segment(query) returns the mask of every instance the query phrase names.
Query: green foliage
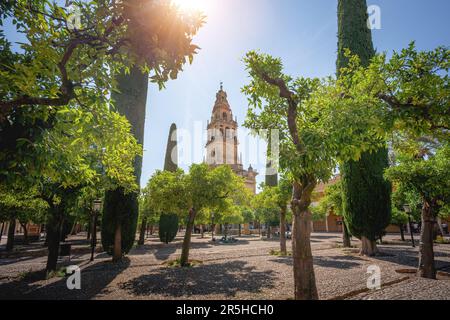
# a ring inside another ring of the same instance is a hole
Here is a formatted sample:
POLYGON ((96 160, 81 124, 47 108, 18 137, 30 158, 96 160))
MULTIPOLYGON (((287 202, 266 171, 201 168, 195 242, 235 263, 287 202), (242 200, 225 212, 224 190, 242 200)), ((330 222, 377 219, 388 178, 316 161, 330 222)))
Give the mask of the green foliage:
POLYGON ((313 218, 316 220, 322 220, 330 213, 331 209, 336 216, 342 216, 343 212, 342 205, 342 184, 341 179, 335 183, 327 185, 324 191, 324 195, 319 201, 317 206, 312 207, 313 218))
POLYGON ((8 189, 4 186, 0 185, 0 221, 6 221, 12 219, 17 219, 21 222, 28 223, 26 222, 43 223, 45 218, 45 214, 48 207, 47 203, 40 198, 38 190, 35 188, 30 189, 17 186, 13 189, 8 189))
POLYGON ((420 221, 422 206, 422 200, 419 193, 413 189, 409 188, 404 184, 400 182, 393 182, 394 189, 392 195, 392 221, 404 221, 404 206, 409 205, 411 212, 411 221, 420 221))
POLYGON ((408 215, 402 210, 400 210, 395 207, 393 207, 392 210, 392 214, 390 223, 396 225, 404 225, 408 223, 408 215))
POLYGON ((255 212, 249 207, 241 207, 241 211, 242 221, 244 223, 250 223, 255 221, 255 212))
POLYGON ((450 202, 450 174, 448 169, 450 164, 450 148, 446 143, 433 154, 428 155, 427 159, 419 158, 406 157, 398 159, 397 165, 386 170, 386 177, 390 180, 403 186, 407 190, 418 194, 424 203, 432 208, 432 212, 436 217, 441 208, 445 207, 450 202))
POLYGON ((430 51, 418 51, 412 42, 409 47, 398 52, 394 52, 389 60, 385 53, 374 57, 369 66, 365 67, 361 63, 360 59, 347 53, 350 58, 350 62, 347 68, 343 69, 337 84, 338 89, 341 93, 340 99, 348 103, 359 101, 372 105, 382 118, 380 127, 390 131, 394 130, 402 132, 404 136, 414 139, 427 136, 443 142, 448 141, 448 131, 450 127, 449 103, 450 89, 448 73, 450 65, 450 50, 446 47, 439 47, 430 51))
POLYGON ((279 215, 281 210, 287 210, 287 205, 291 195, 291 185, 289 181, 285 179, 281 179, 278 186, 274 186, 262 185, 262 192, 253 197, 252 201, 253 207, 255 211, 255 216, 258 221, 262 223, 267 223, 271 226, 275 226, 279 225, 280 219, 279 215))
POLYGON ((174 214, 163 214, 160 216, 159 225, 159 235, 160 241, 167 244, 173 241, 177 235, 179 222, 178 215, 174 214))
POLYGON ((149 181, 147 186, 148 196, 156 211, 163 213, 172 212, 176 213, 182 218, 186 217, 190 208, 194 208, 199 214, 199 219, 202 219, 202 215, 210 214, 214 212, 216 222, 223 220, 224 222, 231 217, 240 212, 239 206, 246 204, 248 195, 242 178, 236 176, 229 166, 222 166, 212 169, 205 164, 191 166, 189 173, 185 173, 179 169, 175 172, 163 171, 156 172, 149 181))
POLYGON ((287 210, 287 206, 291 196, 292 183, 287 179, 282 176, 277 186, 270 186, 263 184, 262 187, 262 192, 253 197, 252 202, 252 206, 255 211, 255 215, 258 221, 262 223, 267 223, 273 226, 279 225, 280 218, 279 215, 281 210, 287 210))

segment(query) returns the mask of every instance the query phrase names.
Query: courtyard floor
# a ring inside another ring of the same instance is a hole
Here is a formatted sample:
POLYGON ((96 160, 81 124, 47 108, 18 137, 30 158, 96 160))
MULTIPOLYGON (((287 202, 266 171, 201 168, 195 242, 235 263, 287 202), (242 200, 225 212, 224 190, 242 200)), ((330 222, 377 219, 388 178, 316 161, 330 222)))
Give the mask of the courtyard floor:
MULTIPOLYGON (((41 280, 46 258, 42 244, 35 244, 28 248, 26 253, 16 252, 9 256, 0 256, 0 299, 187 299, 253 299, 257 300, 276 299, 284 300, 293 298, 292 258, 272 256, 268 253, 279 248, 278 240, 262 240, 258 237, 240 237, 238 243, 229 245, 214 243, 208 238, 193 237, 190 258, 201 261, 199 265, 189 268, 169 268, 164 262, 178 258, 181 252, 181 236, 169 245, 161 244, 157 238, 148 239, 144 246, 135 247, 121 264, 112 264, 106 254, 97 251, 95 262, 90 263, 88 243, 79 235, 70 239, 74 246, 74 254, 69 261, 65 258, 60 265, 78 265, 81 269, 81 290, 68 290, 65 278, 57 277, 47 280, 41 280)), ((400 243, 398 235, 389 235, 384 238, 385 244, 380 245, 381 255, 374 258, 360 257, 357 249, 343 249, 339 247, 341 240, 341 234, 313 233, 312 240, 316 279, 321 299, 450 299, 450 249, 450 245, 435 245, 436 266, 440 271, 438 281, 419 279, 409 272, 418 264, 418 248, 413 249, 409 243, 400 243), (371 291, 367 289, 368 267, 375 265, 381 269, 382 290, 371 291)), ((354 241, 356 247, 360 242, 354 241)))

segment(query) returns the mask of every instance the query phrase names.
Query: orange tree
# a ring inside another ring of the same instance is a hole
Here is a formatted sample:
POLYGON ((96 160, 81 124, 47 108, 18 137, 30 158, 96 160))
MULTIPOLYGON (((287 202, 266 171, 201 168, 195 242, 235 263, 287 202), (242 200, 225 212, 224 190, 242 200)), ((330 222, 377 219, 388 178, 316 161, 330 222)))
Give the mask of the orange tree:
POLYGON ((189 266, 189 253, 192 233, 198 214, 207 211, 233 214, 238 211, 237 206, 246 201, 245 197, 247 194, 243 180, 234 173, 228 165, 220 166, 216 168, 211 168, 205 164, 195 164, 190 167, 189 173, 185 173, 180 169, 174 172, 163 171, 159 171, 153 175, 149 182, 147 187, 148 195, 156 206, 157 211, 164 213, 178 213, 186 222, 186 230, 182 247, 180 262, 182 266, 189 266))
POLYGON ((293 213, 293 259, 295 299, 318 299, 310 241, 311 225, 311 213, 309 209, 313 190, 319 181, 328 181, 338 161, 344 161, 348 159, 359 159, 361 153, 379 148, 385 133, 378 129, 379 119, 375 109, 359 101, 352 103, 336 103, 333 98, 341 94, 336 90, 334 79, 324 79, 293 78, 283 73, 283 66, 281 60, 255 52, 249 52, 244 59, 250 78, 250 83, 243 88, 243 92, 248 96, 249 108, 245 126, 256 131, 269 128, 278 128, 280 132, 280 169, 293 180, 291 206, 293 213))

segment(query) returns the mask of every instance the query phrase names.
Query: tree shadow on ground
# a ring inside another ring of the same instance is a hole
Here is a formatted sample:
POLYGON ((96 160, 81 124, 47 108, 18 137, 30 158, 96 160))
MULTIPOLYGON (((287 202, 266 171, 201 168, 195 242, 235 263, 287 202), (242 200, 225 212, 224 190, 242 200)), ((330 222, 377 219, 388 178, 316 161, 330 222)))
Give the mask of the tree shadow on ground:
POLYGON ((131 294, 139 296, 160 295, 176 298, 186 296, 190 297, 194 299, 196 295, 222 295, 228 297, 234 297, 239 292, 249 292, 257 293, 263 288, 275 288, 275 277, 273 271, 258 271, 252 266, 246 266, 246 262, 240 260, 222 263, 203 265, 191 268, 161 268, 154 270, 149 274, 140 276, 134 279, 120 285, 121 289, 129 291, 131 294))
POLYGON ((11 264, 24 262, 30 260, 36 259, 36 257, 32 256, 25 257, 21 256, 23 257, 11 258, 0 258, 0 266, 3 266, 11 264))
MULTIPOLYGON (((159 243, 147 243, 143 245, 135 247, 129 254, 131 256, 136 256, 148 254, 153 254, 157 260, 164 261, 166 260, 179 249, 181 250, 182 246, 182 242, 172 243, 167 244, 159 243)), ((242 245, 246 245, 250 243, 249 241, 245 240, 240 240, 235 243, 220 243, 218 240, 214 242, 194 242, 190 244, 190 249, 205 249, 227 247, 234 247, 242 245)))
POLYGON ((311 237, 312 239, 316 238, 317 239, 338 239, 340 238, 335 235, 334 236, 328 235, 319 234, 315 233, 316 234, 312 234, 311 237))
MULTIPOLYGON (((45 271, 41 270, 36 272, 30 273, 23 279, 19 279, 0 285, 0 299, 38 300, 46 299, 47 300, 84 300, 91 299, 101 293, 106 293, 105 288, 121 273, 131 264, 129 258, 124 258, 122 262, 115 264, 108 262, 101 262, 93 264, 81 270, 81 290, 69 290, 66 283, 67 277, 55 278, 45 281, 45 271)), ((72 264, 76 264, 74 260, 72 264)))
MULTIPOLYGON (((341 269, 350 269, 355 267, 359 267, 364 260, 358 257, 352 256, 329 256, 325 257, 319 256, 314 257, 314 265, 319 267, 341 269)), ((289 266, 293 266, 293 261, 292 257, 278 257, 271 260, 273 262, 285 264, 289 266)))
MULTIPOLYGON (((380 248, 381 255, 378 255, 372 258, 375 259, 390 262, 405 266, 406 267, 417 268, 419 263, 419 255, 418 248, 414 249, 403 246, 394 247, 384 247, 380 248)), ((435 265, 437 269, 444 269, 450 267, 449 254, 438 250, 435 246, 434 258, 435 256, 435 265), (447 258, 447 260, 440 259, 442 258, 447 258)))

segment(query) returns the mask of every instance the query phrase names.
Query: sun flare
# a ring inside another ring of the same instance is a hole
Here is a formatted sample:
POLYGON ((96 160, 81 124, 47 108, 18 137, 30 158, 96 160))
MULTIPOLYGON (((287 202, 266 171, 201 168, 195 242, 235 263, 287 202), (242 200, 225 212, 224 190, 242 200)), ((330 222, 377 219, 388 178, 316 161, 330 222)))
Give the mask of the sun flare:
POLYGON ((183 10, 197 10, 204 11, 206 10, 208 5, 212 0, 172 0, 173 3, 178 6, 183 10))

